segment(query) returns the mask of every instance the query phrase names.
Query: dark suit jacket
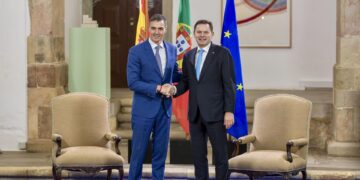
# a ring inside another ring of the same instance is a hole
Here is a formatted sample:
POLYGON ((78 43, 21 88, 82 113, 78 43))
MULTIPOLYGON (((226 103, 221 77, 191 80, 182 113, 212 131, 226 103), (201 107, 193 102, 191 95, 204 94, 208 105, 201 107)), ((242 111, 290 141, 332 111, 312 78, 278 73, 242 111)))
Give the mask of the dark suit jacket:
POLYGON ((232 57, 228 49, 222 47, 214 44, 211 44, 208 52, 201 72, 199 81, 196 79, 195 62, 196 53, 199 48, 195 48, 185 54, 183 62, 183 75, 177 87, 177 92, 175 96, 178 96, 189 90, 189 111, 188 115, 191 122, 194 122, 197 115, 197 109, 198 107, 204 120, 208 122, 221 121, 224 119, 224 112, 234 112, 235 100, 235 77, 233 61, 232 57))
POLYGON ((132 110, 132 114, 141 117, 151 118, 155 117, 158 112, 163 102, 169 118, 171 115, 171 98, 166 98, 156 93, 156 86, 161 85, 167 83, 172 83, 173 79, 177 79, 178 73, 176 59, 176 47, 164 41, 164 46, 166 50, 166 56, 167 58, 165 70, 164 77, 162 77, 154 53, 148 40, 131 48, 129 51, 127 67, 127 75, 128 87, 134 92, 132 110))

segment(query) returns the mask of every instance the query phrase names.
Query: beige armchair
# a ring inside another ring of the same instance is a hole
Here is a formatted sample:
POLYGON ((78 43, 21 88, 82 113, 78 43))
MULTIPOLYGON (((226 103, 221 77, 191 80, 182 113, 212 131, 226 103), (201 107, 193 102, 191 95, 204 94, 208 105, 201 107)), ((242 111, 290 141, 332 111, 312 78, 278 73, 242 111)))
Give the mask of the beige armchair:
POLYGON ((78 171, 82 171, 88 173, 95 173, 103 170, 107 170, 107 179, 111 178, 112 169, 117 169, 119 172, 119 179, 123 179, 123 168, 124 160, 120 153, 118 146, 121 140, 117 135, 111 133, 108 121, 109 105, 108 100, 104 97, 91 93, 87 93, 71 93, 53 98, 52 103, 52 117, 53 121, 52 136, 52 140, 54 143, 52 156, 53 172, 54 179, 61 179, 61 170, 78 171), (115 152, 110 149, 110 141, 114 142, 115 148, 115 152))
MULTIPOLYGON (((280 174, 286 179, 301 172, 303 179, 306 179, 306 170, 308 149, 309 133, 309 127, 312 105, 310 101, 294 95, 282 94, 264 96, 256 100, 254 107, 254 117, 252 134, 242 137, 235 141, 237 145, 250 143, 250 151, 234 157, 229 160, 229 167, 228 178, 232 172, 238 172, 248 175, 250 179, 272 174, 280 174)), ((236 148, 234 152, 236 155, 236 148)))

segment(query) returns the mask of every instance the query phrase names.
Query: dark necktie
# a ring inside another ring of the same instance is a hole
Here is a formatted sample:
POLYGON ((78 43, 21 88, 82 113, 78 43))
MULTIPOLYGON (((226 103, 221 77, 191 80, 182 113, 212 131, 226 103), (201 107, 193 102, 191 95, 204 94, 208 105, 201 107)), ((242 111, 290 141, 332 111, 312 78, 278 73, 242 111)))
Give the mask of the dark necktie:
POLYGON ((195 70, 196 68, 196 77, 198 81, 200 77, 201 70, 202 56, 204 51, 203 49, 199 49, 198 51, 198 55, 196 61, 195 70))
POLYGON ((161 75, 163 76, 163 72, 161 58, 159 53, 161 46, 159 45, 155 47, 156 51, 155 55, 157 62, 158 65, 160 70, 161 75))

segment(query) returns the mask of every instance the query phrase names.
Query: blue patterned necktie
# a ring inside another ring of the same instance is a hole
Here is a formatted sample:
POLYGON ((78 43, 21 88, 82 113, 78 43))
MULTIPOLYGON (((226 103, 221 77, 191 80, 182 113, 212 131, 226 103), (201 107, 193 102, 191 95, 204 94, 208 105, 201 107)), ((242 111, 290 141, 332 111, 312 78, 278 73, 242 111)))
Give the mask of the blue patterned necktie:
POLYGON ((159 51, 161 47, 160 45, 159 45, 155 47, 156 51, 155 55, 157 62, 158 65, 160 70, 161 75, 163 76, 163 72, 161 58, 159 52, 159 51))
POLYGON ((204 51, 203 49, 199 49, 198 51, 198 55, 196 61, 195 70, 196 68, 196 76, 197 80, 199 80, 201 71, 202 57, 204 51))

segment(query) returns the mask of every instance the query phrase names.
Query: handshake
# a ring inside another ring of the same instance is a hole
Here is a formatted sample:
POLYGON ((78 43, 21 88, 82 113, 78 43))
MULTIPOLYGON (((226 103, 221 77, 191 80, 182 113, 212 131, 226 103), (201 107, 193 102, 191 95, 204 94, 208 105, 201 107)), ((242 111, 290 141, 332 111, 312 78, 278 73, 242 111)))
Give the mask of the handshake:
POLYGON ((175 93, 176 95, 176 87, 170 84, 166 84, 162 85, 158 85, 156 91, 156 92, 161 94, 167 97, 168 98, 174 95, 175 93))

